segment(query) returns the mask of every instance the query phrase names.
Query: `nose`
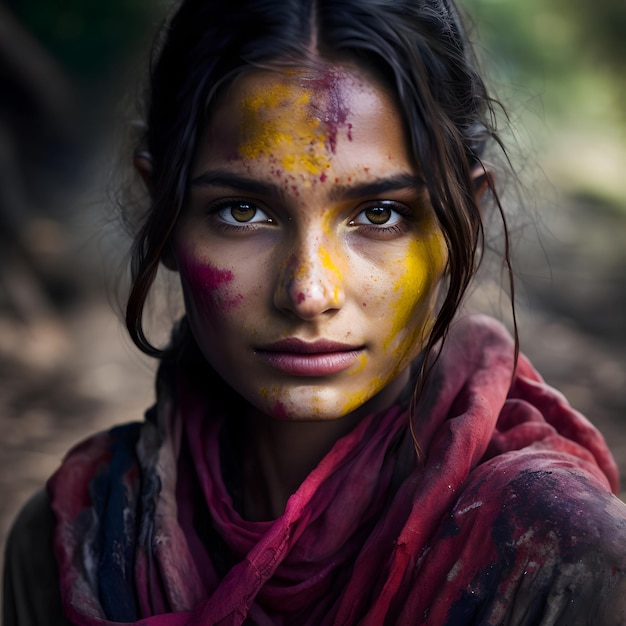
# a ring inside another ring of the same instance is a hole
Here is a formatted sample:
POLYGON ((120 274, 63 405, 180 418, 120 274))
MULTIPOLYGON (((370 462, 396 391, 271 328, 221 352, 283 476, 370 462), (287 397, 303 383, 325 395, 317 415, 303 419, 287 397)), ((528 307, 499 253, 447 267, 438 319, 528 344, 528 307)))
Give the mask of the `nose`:
POLYGON ((296 242, 287 256, 278 278, 274 296, 274 304, 279 310, 291 313, 304 320, 312 320, 323 314, 339 310, 345 302, 342 273, 339 268, 339 252, 323 246, 317 241, 306 241, 296 242))

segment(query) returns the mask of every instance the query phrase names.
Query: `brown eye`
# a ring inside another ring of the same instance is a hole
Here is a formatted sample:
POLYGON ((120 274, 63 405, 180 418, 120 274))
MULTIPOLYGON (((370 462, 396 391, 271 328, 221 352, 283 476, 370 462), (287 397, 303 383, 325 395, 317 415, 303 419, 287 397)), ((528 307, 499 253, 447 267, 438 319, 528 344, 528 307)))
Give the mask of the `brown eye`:
POLYGON ((250 204, 242 203, 234 206, 230 209, 231 216, 238 222, 247 222, 253 219, 256 213, 256 208, 250 204))
POLYGON ((217 213, 221 220, 230 225, 247 224, 272 223, 273 221, 266 213, 253 203, 240 201, 234 201, 222 204, 217 213))
POLYGON ((376 225, 381 225, 387 223, 390 219, 392 215, 392 211, 390 208, 382 206, 376 206, 365 209, 364 214, 368 221, 376 225))
POLYGON ((404 209, 403 205, 394 201, 384 201, 375 201, 361 210, 361 211, 354 219, 350 221, 350 226, 360 226, 381 227, 385 228, 394 227, 401 223, 408 210, 404 209))

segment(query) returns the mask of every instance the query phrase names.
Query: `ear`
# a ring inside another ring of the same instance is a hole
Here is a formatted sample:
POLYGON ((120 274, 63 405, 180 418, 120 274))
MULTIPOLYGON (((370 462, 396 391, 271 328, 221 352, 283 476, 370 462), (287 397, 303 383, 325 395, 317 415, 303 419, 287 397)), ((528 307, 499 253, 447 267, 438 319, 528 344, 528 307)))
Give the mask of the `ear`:
POLYGON ((494 184, 492 173, 481 164, 475 166, 472 172, 472 178, 474 189, 474 193, 476 204, 480 207, 484 195, 487 190, 493 188, 494 184))
POLYGON ((135 153, 133 159, 133 164, 136 171, 140 176, 144 182, 148 190, 151 191, 153 170, 152 156, 148 151, 140 150, 135 153))
MULTIPOLYGON (((133 164, 136 171, 140 176, 145 184, 149 192, 151 192, 152 184, 153 167, 151 154, 147 151, 142 150, 135 153, 133 160, 133 164)), ((161 255, 161 261, 166 268, 174 271, 178 271, 177 261, 170 241, 169 240, 161 255)))

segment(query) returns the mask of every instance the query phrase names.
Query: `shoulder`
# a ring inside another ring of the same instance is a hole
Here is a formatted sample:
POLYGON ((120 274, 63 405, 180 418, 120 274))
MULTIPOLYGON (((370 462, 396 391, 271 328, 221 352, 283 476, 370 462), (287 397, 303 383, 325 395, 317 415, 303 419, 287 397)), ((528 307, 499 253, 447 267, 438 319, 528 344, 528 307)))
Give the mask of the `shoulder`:
POLYGON ((491 610, 505 623, 589 624, 608 625, 626 624, 626 505, 608 490, 605 483, 583 468, 578 460, 565 453, 541 450, 527 450, 507 453, 479 466, 471 476, 459 498, 450 520, 462 532, 483 532, 491 545, 491 556, 487 565, 471 583, 483 585, 494 569, 499 571, 497 597, 491 610))
POLYGON ((3 601, 3 624, 7 626, 26 625, 65 624, 62 615, 57 566, 52 547, 55 522, 47 494, 41 490, 25 506, 18 516, 8 538, 5 555, 3 601))
POLYGON ((63 619, 59 578, 60 563, 71 563, 71 544, 63 545, 60 553, 54 551, 55 539, 61 529, 74 523, 82 511, 94 506, 93 496, 113 484, 122 492, 126 487, 122 477, 136 466, 135 449, 144 423, 134 422, 91 436, 70 450, 61 465, 47 483, 47 490, 36 493, 17 516, 6 544, 3 590, 3 626, 35 626, 53 624, 65 625, 69 623, 63 619))

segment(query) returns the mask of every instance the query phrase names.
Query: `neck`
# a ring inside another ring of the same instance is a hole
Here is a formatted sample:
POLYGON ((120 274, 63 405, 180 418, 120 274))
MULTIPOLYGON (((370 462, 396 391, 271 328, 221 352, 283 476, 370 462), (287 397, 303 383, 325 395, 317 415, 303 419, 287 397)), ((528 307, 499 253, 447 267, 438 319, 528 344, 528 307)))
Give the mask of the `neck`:
POLYGON ((336 441, 350 432, 367 415, 385 410, 395 402, 401 390, 408 381, 409 373, 407 368, 406 376, 401 376, 380 394, 351 414, 333 420, 319 421, 288 421, 276 420, 252 408, 245 422, 246 438, 243 449, 243 513, 246 518, 253 521, 274 519, 283 514, 288 499, 298 488, 308 475, 331 449, 336 441))
POLYGON ((247 450, 243 470, 243 504, 245 517, 252 520, 274 519, 283 513, 288 499, 329 451, 337 440, 352 430, 360 420, 350 416, 329 422, 279 422, 265 415, 256 414, 249 419, 247 450))

